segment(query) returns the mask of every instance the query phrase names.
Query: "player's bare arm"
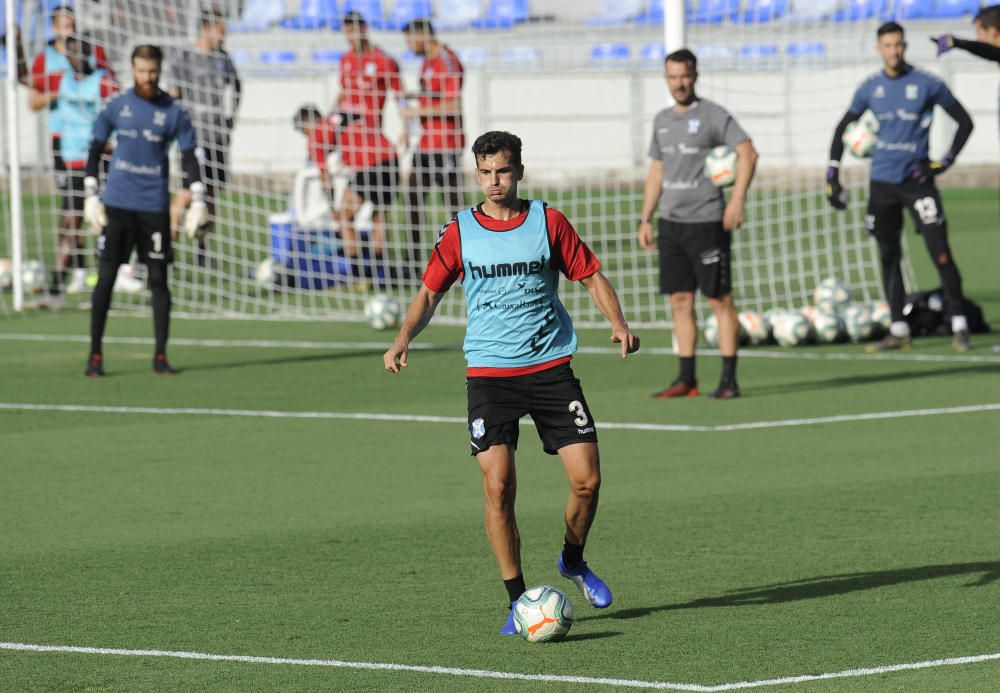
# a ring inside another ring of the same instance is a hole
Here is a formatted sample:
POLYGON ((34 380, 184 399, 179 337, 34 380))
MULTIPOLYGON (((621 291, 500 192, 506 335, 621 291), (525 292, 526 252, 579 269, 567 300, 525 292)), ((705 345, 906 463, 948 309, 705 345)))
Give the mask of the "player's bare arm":
POLYGON ((738 158, 736 175, 730 199, 724 210, 723 225, 727 231, 732 231, 740 227, 744 221, 744 211, 746 196, 750 183, 754 175, 758 154, 751 140, 746 140, 735 147, 738 158))
POLYGON ((641 248, 648 250, 655 248, 653 234, 652 217, 656 210, 662 188, 664 171, 662 160, 651 160, 644 188, 643 203, 637 235, 637 239, 641 248))
POLYGON ((400 369, 407 367, 407 356, 409 343, 417 337, 430 321, 440 301, 444 294, 432 291, 424 284, 416 294, 408 309, 399 332, 392 345, 384 354, 384 366, 386 371, 393 373, 398 373, 400 369))
POLYGON ((608 319, 612 328, 611 342, 621 344, 622 358, 626 358, 627 354, 637 352, 640 344, 639 337, 630 330, 622 309, 618 296, 613 286, 602 273, 598 271, 580 281, 587 289, 601 313, 608 319))

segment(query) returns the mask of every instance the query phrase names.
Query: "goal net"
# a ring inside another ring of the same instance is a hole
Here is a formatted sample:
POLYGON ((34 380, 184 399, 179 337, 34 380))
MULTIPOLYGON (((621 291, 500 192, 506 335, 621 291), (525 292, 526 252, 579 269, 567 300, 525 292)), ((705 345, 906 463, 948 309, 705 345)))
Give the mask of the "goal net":
MULTIPOLYGON (((633 324, 669 325, 667 304, 658 293, 657 254, 639 249, 635 238, 653 116, 670 102, 663 75, 663 7, 657 0, 612 2, 534 2, 249 0, 206 6, 195 0, 76 0, 70 30, 84 39, 92 69, 107 68, 124 90, 131 87, 130 51, 140 43, 160 45, 166 53, 160 87, 178 94, 195 124, 214 191, 211 232, 202 245, 182 234, 175 242, 171 281, 175 314, 205 317, 360 320, 366 297, 381 291, 408 301, 440 228, 457 211, 436 177, 408 181, 414 151, 426 149, 419 127, 403 119, 401 107, 419 105, 422 76, 425 94, 448 80, 422 69, 423 57, 411 51, 399 26, 430 3, 438 42, 454 51, 464 66, 460 105, 466 140, 456 176, 463 206, 479 200, 469 147, 476 135, 489 130, 511 130, 524 140, 524 197, 541 198, 563 211, 600 258, 633 324), (359 101, 377 101, 387 89, 380 126, 386 139, 348 136, 355 114, 336 125, 322 150, 323 175, 294 116, 313 104, 324 117, 360 108, 359 101), (340 20, 348 8, 366 14, 368 39, 399 65, 399 86, 382 74, 387 65, 362 64, 353 97, 341 97, 340 59, 350 46, 340 20), (400 184, 379 215, 368 201, 353 215, 343 211, 353 197, 359 163, 381 158, 387 142, 399 163, 400 184), (217 12, 226 36, 211 26, 217 12), (204 38, 211 27, 217 44, 204 38)), ((750 135, 761 156, 742 227, 734 239, 734 295, 741 310, 802 306, 819 280, 832 275, 848 282, 857 301, 881 296, 877 250, 864 229, 867 163, 846 158, 842 178, 852 194, 848 211, 834 214, 822 195, 830 136, 858 84, 878 67, 872 44, 879 17, 863 17, 861 6, 814 0, 695 0, 688 11, 687 43, 699 57, 698 94, 726 106, 750 135)), ((66 32, 55 3, 26 0, 16 8, 29 75, 14 91, 24 234, 22 266, 45 269, 41 277, 25 274, 26 304, 43 303, 54 290, 62 290, 57 305, 86 307, 90 295, 69 284, 94 271, 95 238, 84 230, 74 233, 53 155, 60 97, 51 74, 31 70, 40 56, 48 56, 50 73, 65 68, 55 52, 66 32)), ((120 311, 147 311, 144 268, 134 257, 116 287, 113 308, 120 311)), ((3 165, 0 258, 12 258, 11 151, 6 136, 0 146, 3 165)), ((605 323, 581 285, 565 284, 561 296, 579 326, 605 323)), ((444 320, 459 321, 465 316, 461 291, 452 290, 437 311, 444 320)), ((918 32, 942 28, 962 32, 969 19, 924 20, 918 32)), ((180 156, 172 153, 172 193, 180 189, 180 156)), ((948 126, 936 123, 932 143, 945 144, 948 126)), ((3 132, 8 132, 9 88, 3 95, 3 132)), ((13 294, 0 290, 0 309, 10 311, 13 294)), ((914 39, 917 62, 931 55, 914 39)), ((913 273, 907 262, 903 274, 912 289, 913 273)), ((424 135, 443 126, 425 121, 424 135)))

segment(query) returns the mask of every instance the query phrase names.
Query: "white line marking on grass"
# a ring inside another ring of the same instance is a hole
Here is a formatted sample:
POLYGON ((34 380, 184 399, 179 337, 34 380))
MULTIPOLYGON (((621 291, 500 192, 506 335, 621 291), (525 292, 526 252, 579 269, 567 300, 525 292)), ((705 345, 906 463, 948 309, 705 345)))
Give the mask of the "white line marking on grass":
POLYGON ((226 655, 183 651, 130 649, 32 644, 26 643, 0 642, 0 650, 142 657, 152 657, 261 664, 324 667, 383 671, 395 671, 536 682, 600 685, 628 688, 691 691, 706 693, 766 687, 840 678, 863 677, 910 670, 970 664, 1000 659, 1000 653, 948 658, 866 668, 858 668, 820 674, 811 674, 761 680, 712 685, 595 677, 523 673, 435 666, 319 659, 299 659, 241 655, 226 655))
MULTIPOLYGON (((0 403, 0 411, 34 411, 127 414, 217 416, 259 418, 305 419, 337 419, 429 423, 467 424, 465 417, 358 412, 289 411, 206 408, 169 408, 134 406, 76 405, 33 403, 0 403)), ((662 432, 721 432, 804 426, 915 417, 966 414, 1000 410, 1000 402, 952 407, 837 415, 820 417, 710 425, 664 424, 633 422, 605 422, 597 424, 600 430, 638 430, 662 432)))
MULTIPOLYGON (((875 361, 953 363, 1000 363, 1000 355, 922 354, 918 353, 896 354, 866 354, 847 352, 824 352, 740 349, 740 357, 782 360, 833 361, 875 361)), ((177 346, 228 348, 269 348, 331 350, 386 350, 392 341, 333 341, 311 340, 221 339, 171 338, 171 344, 177 346)), ((90 337, 83 335, 59 335, 6 333, 0 335, 0 341, 90 343, 90 337)), ((461 345, 454 344, 418 342, 410 345, 410 350, 436 350, 461 351, 461 345)), ((104 343, 149 346, 154 340, 144 337, 104 337, 104 343)), ((619 347, 603 347, 581 346, 577 351, 584 354, 616 355, 621 353, 619 347)), ((674 350, 666 347, 643 347, 638 355, 674 355, 674 350)), ((706 349, 698 353, 718 355, 719 351, 706 349)))

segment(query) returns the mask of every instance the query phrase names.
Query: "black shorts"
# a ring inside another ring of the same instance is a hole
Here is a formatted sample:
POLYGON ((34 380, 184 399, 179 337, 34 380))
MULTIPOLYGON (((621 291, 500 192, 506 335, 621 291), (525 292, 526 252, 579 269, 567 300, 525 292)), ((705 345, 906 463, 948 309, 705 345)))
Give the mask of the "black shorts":
POLYGON ((471 454, 475 455, 495 445, 508 443, 516 450, 519 436, 519 418, 530 413, 546 454, 556 454, 560 448, 574 443, 597 442, 595 423, 583 394, 579 379, 575 378, 569 363, 532 374, 508 377, 467 377, 468 411, 468 423, 470 434, 471 454))
POLYGON ((394 158, 388 161, 382 162, 370 168, 358 171, 355 175, 350 189, 356 194, 372 203, 376 209, 384 209, 391 205, 396 195, 399 182, 399 177, 397 160, 394 158))
POLYGON ((66 168, 64 162, 62 170, 56 169, 56 181, 61 197, 61 209, 65 212, 71 212, 82 213, 84 206, 84 180, 86 176, 85 169, 66 168))
POLYGON ((202 182, 210 189, 218 190, 224 187, 228 181, 227 161, 228 157, 228 145, 216 142, 203 146, 198 146, 195 150, 195 156, 200 166, 202 182))
POLYGON ((692 292, 699 288, 707 298, 720 298, 732 292, 731 263, 731 234, 724 229, 721 221, 711 222, 683 223, 660 219, 658 224, 659 280, 661 293, 692 292))
POLYGON ((429 188, 433 183, 442 188, 451 188, 457 185, 461 152, 450 151, 442 152, 431 152, 419 151, 414 153, 412 161, 412 171, 418 178, 418 183, 423 190, 429 188))
POLYGON ((108 223, 98 241, 98 257, 103 262, 128 263, 133 248, 136 248, 141 262, 148 265, 155 263, 169 264, 172 260, 172 251, 169 212, 142 212, 107 206, 106 210, 108 223))
POLYGON ((931 180, 922 184, 911 180, 900 183, 890 183, 871 181, 870 186, 866 221, 869 233, 876 237, 896 235, 902 231, 904 208, 908 210, 918 233, 946 231, 946 221, 939 190, 931 180))

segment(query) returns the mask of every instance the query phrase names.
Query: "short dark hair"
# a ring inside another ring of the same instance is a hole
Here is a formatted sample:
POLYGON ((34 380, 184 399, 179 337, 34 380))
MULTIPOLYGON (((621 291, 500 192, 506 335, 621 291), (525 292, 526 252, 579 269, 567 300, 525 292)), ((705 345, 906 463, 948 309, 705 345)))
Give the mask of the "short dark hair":
POLYGON ((81 72, 85 75, 89 75, 93 73, 94 69, 89 60, 90 54, 89 44, 78 34, 71 34, 65 38, 65 46, 67 57, 74 52, 78 52, 82 60, 81 72))
POLYGON ((522 141, 515 135, 506 131, 490 131, 479 136, 475 141, 472 147, 472 151, 478 162, 479 158, 503 152, 509 153, 510 163, 517 167, 521 166, 522 141))
POLYGON ((434 36, 434 31, 433 26, 430 20, 422 18, 418 18, 406 23, 402 28, 402 33, 412 33, 430 36, 434 36))
POLYGON ((692 72, 697 72, 697 57, 691 50, 684 48, 672 52, 665 57, 665 62, 685 63, 689 64, 692 72))
POLYGON ((877 30, 877 39, 888 34, 898 33, 905 36, 904 28, 899 23, 892 21, 881 24, 877 30))
POLYGON ((980 24, 985 28, 992 28, 1000 30, 1000 4, 995 5, 991 5, 981 9, 974 17, 974 22, 980 24))
POLYGON ((355 10, 351 10, 345 14, 342 20, 342 24, 346 26, 351 25, 358 27, 367 27, 367 23, 363 14, 355 10))
POLYGON ((300 107, 293 119, 294 126, 298 129, 302 128, 307 121, 315 121, 320 120, 324 117, 317 105, 309 103, 300 107))
POLYGON ((155 45, 147 44, 139 44, 133 50, 131 56, 131 61, 134 65, 136 58, 154 60, 158 65, 162 65, 163 56, 163 52, 161 48, 155 45))
POLYGON ((52 7, 49 16, 54 17, 61 14, 64 14, 75 18, 75 11, 73 5, 67 2, 61 2, 52 7))
POLYGON ((215 24, 224 23, 226 18, 223 12, 220 8, 212 6, 214 7, 204 8, 201 11, 201 27, 207 27, 215 24))

